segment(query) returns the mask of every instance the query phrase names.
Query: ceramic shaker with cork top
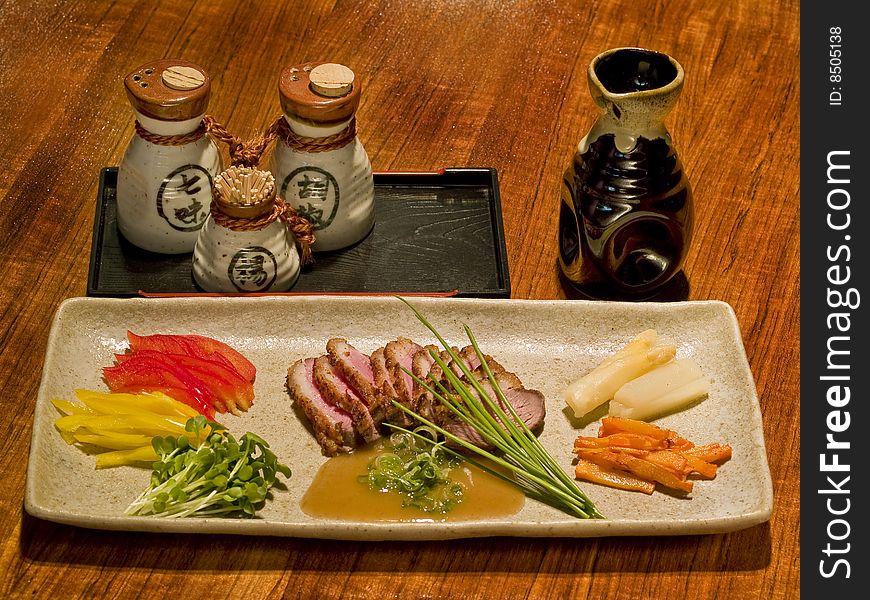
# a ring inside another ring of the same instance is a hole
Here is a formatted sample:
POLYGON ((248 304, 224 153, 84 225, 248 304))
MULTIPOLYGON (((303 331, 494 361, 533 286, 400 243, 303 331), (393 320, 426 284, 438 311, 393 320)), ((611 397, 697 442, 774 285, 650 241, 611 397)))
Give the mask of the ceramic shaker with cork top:
POLYGON ((316 238, 313 251, 326 251, 344 248, 364 239, 374 226, 374 189, 371 165, 367 154, 356 134, 355 115, 360 100, 361 84, 349 68, 338 64, 313 62, 285 68, 280 76, 279 91, 284 118, 278 125, 278 142, 272 155, 270 167, 278 187, 278 195, 293 207, 313 225, 316 238))
POLYGON ((192 269, 195 283, 207 292, 277 292, 289 290, 297 281, 300 271, 300 257, 295 244, 296 238, 284 218, 284 205, 276 196, 275 182, 271 173, 247 167, 233 166, 217 176, 213 192, 214 196, 211 211, 200 232, 193 254, 192 269))
POLYGON ((216 144, 207 133, 202 118, 207 109, 210 93, 210 77, 202 67, 186 61, 163 59, 145 64, 128 74, 124 80, 127 96, 136 114, 136 134, 129 143, 119 167, 117 190, 117 216, 119 230, 126 240, 144 250, 167 254, 190 253, 193 249, 201 227, 209 213, 213 180, 222 171, 222 160, 216 144))

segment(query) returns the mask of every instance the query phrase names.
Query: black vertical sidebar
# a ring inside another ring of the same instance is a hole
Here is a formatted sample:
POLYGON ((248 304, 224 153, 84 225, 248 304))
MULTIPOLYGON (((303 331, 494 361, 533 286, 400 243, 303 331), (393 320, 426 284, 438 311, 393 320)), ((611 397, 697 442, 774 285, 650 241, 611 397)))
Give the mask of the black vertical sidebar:
POLYGON ((807 598, 835 597, 841 600, 866 597, 870 577, 865 490, 870 476, 870 419, 867 408, 870 397, 870 350, 868 332, 870 261, 870 167, 868 163, 868 123, 870 119, 866 61, 870 54, 870 21, 863 17, 862 2, 831 1, 801 3, 801 203, 801 589, 807 598))

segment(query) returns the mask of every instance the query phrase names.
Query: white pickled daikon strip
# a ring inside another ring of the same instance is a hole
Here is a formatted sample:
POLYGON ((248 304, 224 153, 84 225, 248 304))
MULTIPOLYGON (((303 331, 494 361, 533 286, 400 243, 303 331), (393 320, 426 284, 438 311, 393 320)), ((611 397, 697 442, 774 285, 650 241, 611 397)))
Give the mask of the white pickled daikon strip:
POLYGON ((657 332, 653 329, 647 329, 639 334, 622 348, 612 355, 604 359, 598 366, 603 367, 620 358, 641 351, 647 351, 655 345, 657 340, 657 332))
POLYGON ((674 345, 656 346, 656 331, 648 330, 640 334, 617 353, 608 358, 587 374, 570 384, 562 394, 562 400, 572 408, 575 416, 579 418, 611 399, 617 390, 625 384, 649 371, 674 359, 677 350, 674 345))
POLYGON ((673 412, 686 406, 708 394, 710 384, 698 365, 692 358, 683 358, 669 363, 652 370, 624 384, 615 392, 609 408, 609 415, 641 420, 647 420, 660 414, 673 412))

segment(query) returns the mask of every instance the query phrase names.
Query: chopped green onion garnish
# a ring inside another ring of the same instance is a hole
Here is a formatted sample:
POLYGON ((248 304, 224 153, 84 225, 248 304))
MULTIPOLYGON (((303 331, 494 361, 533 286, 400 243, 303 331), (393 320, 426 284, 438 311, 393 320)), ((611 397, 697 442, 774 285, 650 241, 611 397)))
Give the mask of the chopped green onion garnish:
POLYGON ((437 442, 437 433, 429 427, 421 426, 412 431, 403 430, 394 432, 390 437, 388 451, 380 454, 370 461, 367 474, 360 476, 360 482, 377 491, 398 493, 403 496, 402 505, 406 507, 414 507, 425 512, 446 513, 462 500, 464 489, 461 484, 450 481, 450 471, 461 462, 461 458, 444 448, 444 442, 437 442))

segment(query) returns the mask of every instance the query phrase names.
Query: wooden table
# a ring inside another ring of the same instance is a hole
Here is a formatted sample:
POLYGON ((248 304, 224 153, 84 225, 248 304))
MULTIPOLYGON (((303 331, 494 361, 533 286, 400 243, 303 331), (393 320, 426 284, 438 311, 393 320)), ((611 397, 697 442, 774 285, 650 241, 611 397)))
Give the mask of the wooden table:
POLYGON ((799 49, 799 5, 795 0, 714 2, 481 0, 473 2, 391 1, 238 2, 211 0, 0 3, 0 251, 2 338, 0 353, 0 471, 5 488, 0 498, 0 597, 303 597, 794 598, 799 585, 799 49), (277 75, 288 64, 321 59, 352 65, 365 85, 358 116, 360 136, 376 170, 428 170, 449 166, 493 166, 499 173, 513 298, 563 299, 555 265, 558 193, 562 171, 597 114, 586 87, 586 65, 602 50, 627 44, 653 48, 676 56, 687 72, 684 94, 667 122, 695 190, 697 229, 685 270, 690 284, 689 299, 720 299, 734 306, 759 394, 776 499, 771 522, 731 534, 672 538, 554 539, 480 539, 434 543, 356 543, 276 538, 141 535, 87 530, 39 521, 24 514, 22 502, 33 411, 51 318, 62 299, 85 295, 99 168, 118 164, 133 130, 133 117, 121 85, 122 76, 140 64, 159 57, 182 57, 205 66, 215 78, 210 112, 244 138, 262 130, 278 114, 277 75))

